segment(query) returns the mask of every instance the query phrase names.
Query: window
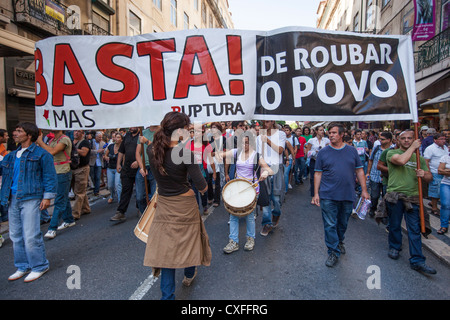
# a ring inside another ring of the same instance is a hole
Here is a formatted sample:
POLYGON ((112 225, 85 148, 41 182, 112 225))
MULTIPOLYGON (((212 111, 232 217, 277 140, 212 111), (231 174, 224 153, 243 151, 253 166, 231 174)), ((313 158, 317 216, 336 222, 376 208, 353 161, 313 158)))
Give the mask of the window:
POLYGON ((130 34, 131 36, 140 34, 142 33, 141 24, 141 19, 135 14, 131 11, 129 11, 129 28, 130 34))
POLYGON ((194 0, 194 8, 197 12, 199 9, 199 0, 194 0))
POLYGON ((373 27, 373 12, 374 11, 373 0, 369 0, 367 1, 366 14, 366 20, 365 29, 367 30, 373 27))
POLYGON ((189 29, 189 17, 186 13, 185 11, 184 16, 184 29, 187 29, 185 30, 189 29))
POLYGON ((177 0, 171 0, 170 15, 171 23, 175 26, 177 26, 177 0))
POLYGON ((382 8, 384 8, 390 1, 391 0, 382 0, 382 8))
POLYGON ((93 24, 99 27, 108 33, 110 32, 110 25, 109 20, 97 13, 98 12, 93 11, 92 14, 92 20, 93 24))
POLYGON ((153 0, 153 4, 160 10, 162 10, 162 6, 161 1, 163 0, 153 0))
POLYGON ((360 31, 359 28, 359 12, 354 16, 353 23, 353 31, 357 32, 360 31))

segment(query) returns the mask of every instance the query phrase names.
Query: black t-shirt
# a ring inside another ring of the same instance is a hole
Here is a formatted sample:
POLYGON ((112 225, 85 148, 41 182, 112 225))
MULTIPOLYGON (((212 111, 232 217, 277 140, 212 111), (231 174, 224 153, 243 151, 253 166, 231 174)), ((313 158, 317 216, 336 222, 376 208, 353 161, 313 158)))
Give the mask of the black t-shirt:
POLYGON ((187 192, 191 187, 187 177, 189 176, 198 190, 202 190, 206 188, 207 184, 200 169, 200 168, 194 159, 194 154, 190 150, 186 148, 184 144, 181 144, 176 147, 167 149, 165 155, 164 165, 163 165, 167 175, 161 175, 155 164, 155 159, 153 151, 153 147, 148 147, 147 152, 149 159, 150 168, 156 180, 158 187, 158 194, 165 196, 176 196, 187 192))
POLYGON ((119 148, 119 152, 125 155, 125 161, 122 167, 122 173, 127 174, 131 176, 136 175, 138 168, 134 169, 131 168, 131 164, 136 160, 136 150, 137 144, 139 137, 139 133, 134 136, 129 132, 127 132, 123 139, 123 140, 119 148))
POLYGON ((109 156, 108 168, 112 169, 116 169, 117 164, 118 154, 119 150, 115 155, 114 150, 114 148, 115 144, 111 144, 107 147, 109 151, 108 158, 109 156))
POLYGON ((89 151, 86 156, 83 156, 79 155, 80 160, 79 167, 83 167, 89 165, 91 148, 90 146, 90 142, 86 139, 81 141, 76 144, 77 148, 77 149, 81 149, 84 147, 88 148, 89 150, 89 151))

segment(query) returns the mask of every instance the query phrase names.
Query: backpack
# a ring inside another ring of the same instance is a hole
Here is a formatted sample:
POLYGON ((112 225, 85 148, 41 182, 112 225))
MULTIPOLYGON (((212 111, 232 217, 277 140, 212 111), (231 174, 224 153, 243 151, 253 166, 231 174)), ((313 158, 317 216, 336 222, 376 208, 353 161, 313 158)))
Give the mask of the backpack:
POLYGON ((79 141, 76 145, 72 145, 72 148, 70 158, 70 166, 71 170, 73 170, 78 169, 78 168, 80 164, 80 157, 78 153, 78 146, 81 141, 79 141))

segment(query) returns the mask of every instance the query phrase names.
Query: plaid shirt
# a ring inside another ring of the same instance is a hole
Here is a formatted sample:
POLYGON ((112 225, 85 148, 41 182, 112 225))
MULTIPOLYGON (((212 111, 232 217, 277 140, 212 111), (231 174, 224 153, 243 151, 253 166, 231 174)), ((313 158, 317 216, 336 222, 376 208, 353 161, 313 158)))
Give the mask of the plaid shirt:
POLYGON ((374 149, 371 154, 369 160, 373 160, 372 165, 370 173, 370 180, 377 183, 382 183, 382 180, 381 173, 377 168, 377 164, 381 155, 383 151, 380 145, 379 145, 374 148, 374 149))

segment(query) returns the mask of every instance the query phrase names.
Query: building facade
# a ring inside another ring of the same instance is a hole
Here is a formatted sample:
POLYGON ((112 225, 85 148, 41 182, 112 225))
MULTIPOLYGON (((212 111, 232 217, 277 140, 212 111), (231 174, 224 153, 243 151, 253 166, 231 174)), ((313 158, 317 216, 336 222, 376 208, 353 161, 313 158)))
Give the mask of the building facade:
MULTIPOLYGON (((450 93, 450 80, 448 76, 450 72, 450 32, 449 28, 450 8, 450 0, 423 0, 434 4, 435 30, 433 38, 427 41, 413 41, 415 68, 416 90, 419 119, 420 125, 427 125, 439 129, 449 128, 450 118, 449 107, 450 93)), ((343 31, 369 33, 384 35, 411 35, 413 30, 415 13, 413 0, 328 0, 320 2, 317 12, 318 16, 317 23, 317 28, 343 31)), ((391 127, 395 125, 391 123, 391 127)))
POLYGON ((10 135, 16 124, 21 121, 35 121, 34 108, 35 87, 34 80, 35 69, 34 56, 34 50, 35 42, 51 36, 74 35, 109 35, 130 36, 147 33, 172 31, 187 29, 214 28, 234 28, 227 0, 0 0, 0 127, 8 130, 10 135))

